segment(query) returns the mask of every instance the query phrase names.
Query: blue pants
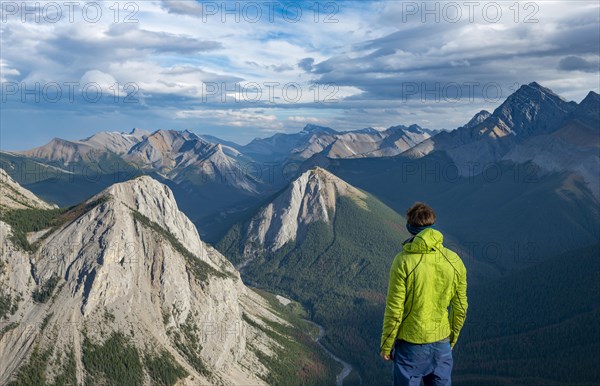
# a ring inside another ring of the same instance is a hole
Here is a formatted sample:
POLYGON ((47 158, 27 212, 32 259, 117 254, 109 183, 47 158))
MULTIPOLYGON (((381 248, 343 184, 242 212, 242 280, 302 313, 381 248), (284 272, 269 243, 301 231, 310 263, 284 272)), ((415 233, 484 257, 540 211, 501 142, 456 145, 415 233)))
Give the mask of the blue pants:
POLYGON ((393 376, 394 386, 419 386, 422 379, 425 386, 451 386, 451 374, 453 363, 452 351, 450 347, 449 338, 438 342, 427 344, 414 344, 400 340, 396 341, 393 352, 393 376))

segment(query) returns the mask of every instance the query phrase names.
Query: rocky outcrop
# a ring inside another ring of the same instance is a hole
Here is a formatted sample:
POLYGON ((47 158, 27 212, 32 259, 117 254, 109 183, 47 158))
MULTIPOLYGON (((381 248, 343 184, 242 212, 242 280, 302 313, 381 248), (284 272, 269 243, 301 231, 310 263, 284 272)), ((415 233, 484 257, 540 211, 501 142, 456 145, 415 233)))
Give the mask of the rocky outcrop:
MULTIPOLYGON (((256 353, 269 357, 277 344, 255 325, 264 320, 282 324, 287 324, 272 312, 264 299, 244 286, 237 272, 224 256, 201 241, 192 222, 179 211, 170 189, 149 177, 139 178, 112 186, 78 206, 62 214, 50 231, 39 240, 35 252, 25 252, 13 245, 9 237, 2 237, 0 289, 19 297, 17 311, 5 317, 0 334, 0 384, 6 384, 34 356, 42 352, 47 353, 44 361, 36 364, 49 384, 57 377, 65 357, 73 353, 78 385, 93 373, 84 358, 91 342, 100 346, 116 333, 122 334, 144 363, 148 356, 167 352, 185 373, 179 384, 264 384, 262 377, 270 371, 256 353)), ((0 229, 6 236, 15 230, 0 220, 0 229)))
POLYGON ((290 241, 302 239, 307 225, 318 221, 329 222, 336 209, 336 201, 339 196, 349 197, 359 205, 365 207, 366 194, 350 185, 324 169, 317 167, 304 173, 294 181, 270 203, 261 209, 250 221, 245 231, 246 237, 245 255, 249 256, 257 250, 264 248, 271 252, 279 249, 290 241))
POLYGON ((0 168, 0 211, 11 209, 25 209, 29 208, 42 209, 49 209, 56 208, 56 205, 49 204, 40 199, 28 190, 21 187, 5 170, 0 168))
POLYGON ((482 110, 475 115, 474 115, 464 127, 470 128, 478 125, 484 121, 491 116, 491 115, 492 114, 485 110, 482 110))

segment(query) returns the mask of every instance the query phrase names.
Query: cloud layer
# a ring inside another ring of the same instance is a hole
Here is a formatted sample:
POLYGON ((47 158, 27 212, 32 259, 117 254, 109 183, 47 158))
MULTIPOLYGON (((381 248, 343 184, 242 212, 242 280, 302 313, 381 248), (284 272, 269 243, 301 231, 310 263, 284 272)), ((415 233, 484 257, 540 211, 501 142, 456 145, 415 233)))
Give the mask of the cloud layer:
POLYGON ((165 0, 136 2, 82 2, 70 9, 29 4, 25 13, 20 2, 2 2, 0 79, 2 83, 1 149, 33 147, 55 136, 77 138, 98 130, 126 130, 131 127, 191 129, 241 142, 275 131, 296 131, 306 123, 318 123, 343 130, 417 123, 423 127, 451 129, 461 125, 480 109, 492 109, 520 85, 534 80, 569 99, 581 100, 590 89, 598 91, 600 39, 600 9, 597 2, 479 2, 475 7, 468 2, 310 2, 206 2, 165 0))

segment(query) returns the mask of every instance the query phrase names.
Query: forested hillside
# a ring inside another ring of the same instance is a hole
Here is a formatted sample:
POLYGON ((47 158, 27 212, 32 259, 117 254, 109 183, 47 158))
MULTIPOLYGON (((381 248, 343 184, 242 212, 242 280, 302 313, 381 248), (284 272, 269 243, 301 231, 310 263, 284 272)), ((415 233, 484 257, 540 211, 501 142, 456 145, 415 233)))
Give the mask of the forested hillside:
MULTIPOLYGON (((311 319, 325 327, 326 333, 323 343, 334 352, 350 363, 369 379, 369 384, 384 384, 388 379, 385 364, 378 358, 381 321, 384 308, 389 268, 394 257, 401 249, 402 242, 408 237, 402 217, 371 196, 367 196, 367 209, 359 206, 349 198, 339 197, 331 223, 317 222, 309 225, 306 236, 301 243, 291 242, 276 252, 262 254, 242 269, 242 276, 247 283, 284 294, 303 303, 310 312, 311 319)), ((216 246, 235 263, 240 261, 243 229, 244 224, 239 224, 216 246)), ((347 382, 358 381, 357 374, 352 374, 347 382)))
POLYGON ((458 344, 455 348, 455 380, 457 385, 597 385, 600 378, 600 369, 597 363, 600 353, 600 244, 592 247, 579 249, 554 257, 540 264, 495 282, 471 288, 468 320, 458 344))

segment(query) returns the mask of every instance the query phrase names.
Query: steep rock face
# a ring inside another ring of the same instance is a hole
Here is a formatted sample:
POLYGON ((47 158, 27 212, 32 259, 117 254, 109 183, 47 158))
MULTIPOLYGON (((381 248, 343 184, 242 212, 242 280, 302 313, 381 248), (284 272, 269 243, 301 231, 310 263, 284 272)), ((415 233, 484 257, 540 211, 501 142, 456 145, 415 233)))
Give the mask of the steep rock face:
MULTIPOLYGON (((171 190, 149 177, 140 177, 111 187, 65 214, 67 221, 41 240, 36 252, 29 254, 15 248, 7 237, 2 238, 3 251, 0 284, 21 296, 17 312, 7 318, 7 325, 19 324, 17 328, 0 334, 0 384, 15 378, 16 369, 22 366, 35 349, 50 352, 45 369, 40 369, 49 380, 56 376, 61 358, 69 352, 74 352, 78 382, 84 382, 90 371, 84 360, 87 341, 102 343, 115 333, 124 333, 142 359, 149 353, 168 352, 187 374, 181 384, 263 384, 260 376, 269 372, 254 353, 258 350, 269 356, 274 343, 264 333, 247 322, 248 318, 285 323, 270 311, 265 300, 245 288, 233 266, 218 252, 201 241, 193 224, 178 210, 171 190)), ((0 222, 0 230, 5 234, 13 232, 7 224, 0 222)))
POLYGON ((553 92, 549 89, 542 86, 535 82, 529 84, 521 86, 516 92, 509 96, 505 102, 497 109, 494 111, 493 118, 496 122, 502 122, 517 136, 522 136, 527 137, 533 135, 538 135, 556 130, 568 114, 578 105, 574 102, 568 102, 553 92))
POLYGON ((35 284, 32 279, 29 265, 23 263, 29 261, 29 254, 14 246, 12 238, 13 232, 10 226, 2 221, 2 217, 8 212, 15 210, 33 209, 44 210, 57 209, 56 205, 50 204, 40 199, 31 192, 18 184, 4 169, 0 169, 0 332, 3 327, 2 321, 7 315, 17 310, 22 298, 21 293, 30 292, 35 284))
POLYGON ((290 241, 302 238, 307 224, 319 221, 330 222, 330 215, 335 211, 337 196, 345 196, 350 198, 360 205, 364 207, 365 194, 322 168, 315 168, 304 173, 290 184, 288 188, 284 191, 272 202, 260 210, 258 214, 252 218, 246 231, 247 237, 246 253, 251 254, 257 247, 261 246, 272 252, 277 250, 290 241))
POLYGON ((164 168, 172 168, 176 166, 179 161, 177 155, 183 150, 194 148, 197 152, 208 147, 210 145, 204 142, 196 143, 193 141, 197 138, 191 133, 187 131, 181 132, 173 130, 158 130, 147 137, 142 141, 128 151, 126 158, 131 161, 144 166, 151 166, 157 169, 164 168))
POLYGON ((156 168, 165 168, 184 167, 208 157, 216 150, 222 153, 224 157, 236 158, 241 156, 240 152, 234 148, 225 144, 208 141, 187 130, 183 131, 169 130, 157 130, 129 149, 126 159, 140 163, 145 166, 152 166, 156 168))
POLYGON ((586 97, 568 116, 561 124, 559 129, 547 134, 540 135, 529 138, 521 142, 509 151, 503 158, 504 159, 522 163, 531 161, 548 171, 575 171, 583 177, 588 187, 596 197, 600 197, 600 177, 597 172, 600 168, 600 156, 598 152, 600 145, 600 96, 591 91, 586 97))
POLYGON ((199 180, 202 182, 214 182, 235 187, 240 190, 249 194, 257 194, 260 182, 253 174, 252 164, 242 157, 240 162, 228 155, 222 145, 218 144, 216 145, 212 144, 203 153, 193 157, 181 157, 185 162, 180 163, 179 168, 168 174, 170 179, 178 183, 184 183, 190 180, 199 180))

